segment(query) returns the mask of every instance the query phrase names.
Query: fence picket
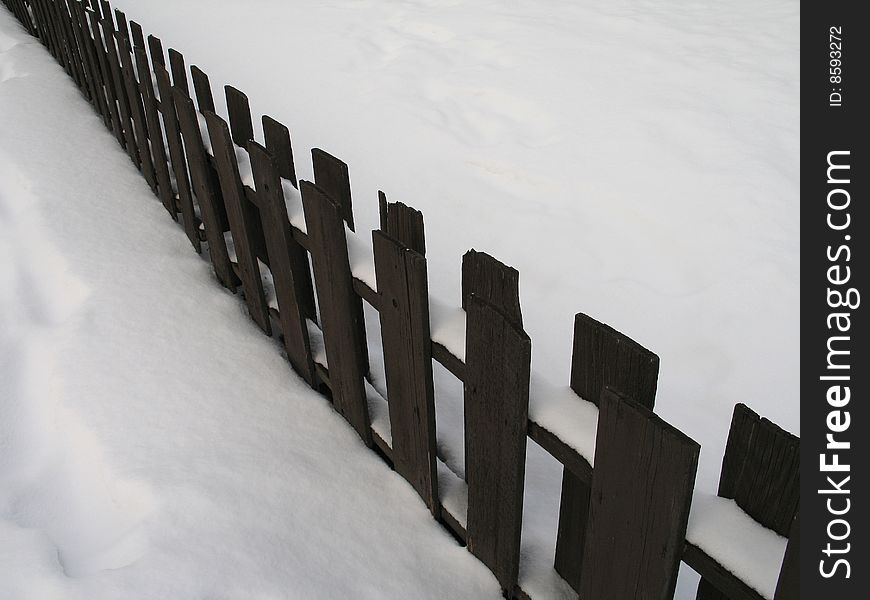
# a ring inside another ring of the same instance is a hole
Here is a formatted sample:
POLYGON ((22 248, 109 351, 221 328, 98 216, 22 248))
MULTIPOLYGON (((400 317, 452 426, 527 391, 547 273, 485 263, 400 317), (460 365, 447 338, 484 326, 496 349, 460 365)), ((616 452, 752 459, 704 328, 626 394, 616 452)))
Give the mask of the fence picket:
POLYGON ((246 147, 248 141, 254 141, 253 124, 248 97, 243 92, 232 86, 227 85, 225 88, 225 94, 228 111, 229 123, 233 141, 242 148, 246 147))
POLYGON ((347 224, 351 231, 354 231, 354 226, 350 182, 347 164, 317 147, 311 150, 315 184, 327 194, 335 203, 342 218, 347 224))
MULTIPOLYGON (((198 229, 199 223, 194 210, 187 164, 182 144, 180 130, 171 83, 167 71, 159 65, 155 65, 154 70, 161 96, 161 110, 166 132, 172 166, 177 188, 176 209, 180 210, 184 231, 197 253, 201 253, 201 242, 198 229)), ((177 212, 173 217, 178 220, 177 212)))
POLYGON ((237 258, 238 274, 242 284, 244 295, 251 317, 267 335, 271 335, 271 326, 263 289, 258 260, 251 245, 250 234, 255 225, 242 205, 247 202, 241 180, 234 146, 227 123, 213 112, 206 112, 205 117, 216 163, 219 180, 228 217, 237 258))
POLYGON ((310 268, 306 251, 293 239, 280 180, 274 159, 266 149, 252 140, 248 146, 265 237, 271 262, 270 266, 279 308, 279 317, 284 345, 291 363, 296 371, 312 386, 316 388, 316 379, 306 319, 314 316, 306 313, 307 293, 311 293, 310 268))
MULTIPOLYGON (((583 399, 598 404, 603 390, 609 387, 652 411, 654 405, 659 363, 657 356, 636 342, 612 328, 580 312, 575 317, 571 377, 571 389, 583 399)), ((570 469, 564 467, 563 474, 558 533, 554 565, 556 570, 575 590, 579 590, 589 506, 590 485, 570 469)))
POLYGON ((579 593, 584 600, 629 600, 641 597, 651 600, 669 600, 673 598, 686 531, 700 448, 697 443, 662 420, 645 407, 608 389, 601 396, 587 536, 585 540, 579 593))
POLYGON ((118 103, 120 122, 125 141, 124 146, 133 163, 137 168, 141 168, 141 161, 132 121, 132 110, 125 80, 123 74, 115 36, 116 32, 111 17, 111 10, 106 6, 103 12, 108 12, 110 16, 101 18, 100 25, 107 52, 107 58, 112 76, 112 83, 118 103))
POLYGON ((157 191, 157 183, 145 122, 145 114, 142 97, 134 70, 129 36, 120 30, 115 32, 115 39, 121 63, 121 72, 124 82, 128 100, 130 105, 132 125, 140 161, 139 167, 152 191, 157 191))
POLYGON ((98 16, 94 10, 87 8, 86 13, 90 28, 94 36, 94 45, 95 49, 108 109, 108 117, 112 131, 122 148, 126 145, 123 131, 123 127, 113 78, 98 16))
POLYGON ((208 111, 216 112, 214 100, 208 76, 200 69, 196 65, 192 65, 190 71, 194 86, 195 95, 199 112, 204 113, 208 111))
POLYGON ((269 152, 275 159, 278 170, 281 177, 290 181, 294 187, 298 189, 298 183, 295 171, 290 133, 287 127, 269 116, 263 116, 262 120, 265 142, 265 146, 269 152))
POLYGON ((152 71, 149 65, 145 47, 141 39, 141 30, 137 24, 138 35, 133 36, 137 44, 134 49, 139 77, 139 85, 143 99, 148 137, 157 184, 157 192, 166 211, 175 218, 176 213, 175 200, 170 178, 162 127, 152 80, 152 71))
POLYGON ((467 299, 466 378, 464 388, 466 436, 466 477, 468 489, 467 542, 469 550, 490 568, 507 594, 514 594, 518 577, 527 433, 531 350, 531 341, 513 316, 480 296, 473 294, 467 299))
POLYGON ((397 232, 388 229, 372 232, 378 291, 381 295, 380 318, 389 411, 392 435, 392 457, 395 469, 410 482, 436 517, 440 514, 439 499, 437 491, 435 411, 431 348, 429 328, 428 291, 426 260, 421 254, 389 235, 397 232))
POLYGON ((367 446, 373 445, 364 382, 368 361, 361 299, 354 293, 346 240, 345 225, 341 209, 326 192, 310 182, 302 181, 300 185, 314 269, 314 276, 326 349, 334 406, 356 430, 367 446))
POLYGON ((173 87, 173 95, 186 152, 186 157, 194 190, 201 212, 209 253, 215 272, 220 283, 229 289, 235 290, 239 282, 232 268, 223 234, 224 229, 217 204, 215 185, 204 147, 196 110, 191 99, 179 87, 173 87))

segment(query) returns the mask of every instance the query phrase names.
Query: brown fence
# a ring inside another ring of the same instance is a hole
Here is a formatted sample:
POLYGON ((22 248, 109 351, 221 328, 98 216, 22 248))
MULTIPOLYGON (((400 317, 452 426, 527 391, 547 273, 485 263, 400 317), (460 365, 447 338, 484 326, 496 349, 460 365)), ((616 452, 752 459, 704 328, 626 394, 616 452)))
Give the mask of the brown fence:
MULTIPOLYGON (((725 568, 700 545, 685 541, 700 445, 653 414, 659 358, 624 335, 582 313, 576 316, 570 385, 577 403, 592 402, 595 456, 585 456, 546 423, 529 418, 531 341, 523 329, 516 271, 484 253, 471 250, 463 257, 461 273, 465 344, 432 341, 423 214, 380 195, 380 229, 372 233, 373 251, 361 258, 347 243, 355 234, 347 164, 321 150, 312 150, 314 182, 296 180, 289 129, 274 119, 263 116, 264 145, 256 142, 247 96, 229 85, 225 89, 228 124, 217 114, 208 75, 192 65, 193 104, 183 54, 163 46, 104 0, 3 0, 31 34, 38 37, 82 90, 198 253, 206 248, 219 283, 234 291, 240 289, 253 320, 268 335, 280 336, 294 371, 326 396, 362 439, 413 486, 434 516, 494 573, 507 597, 528 598, 518 581, 527 438, 531 438, 565 466, 554 568, 585 600, 671 599, 681 559, 703 575, 697 598, 759 599, 764 596, 725 568), (458 477, 438 465, 432 360, 437 361, 464 384, 466 477, 439 488, 439 479, 458 477), (386 400, 371 391, 363 301, 379 311, 387 394, 386 400), (387 418, 375 424, 371 416, 386 401, 387 418), (468 503, 445 501, 447 486, 468 503)), ((723 464, 719 495, 731 499, 761 525, 790 538, 774 598, 798 598, 798 439, 740 404, 736 406, 723 464)))

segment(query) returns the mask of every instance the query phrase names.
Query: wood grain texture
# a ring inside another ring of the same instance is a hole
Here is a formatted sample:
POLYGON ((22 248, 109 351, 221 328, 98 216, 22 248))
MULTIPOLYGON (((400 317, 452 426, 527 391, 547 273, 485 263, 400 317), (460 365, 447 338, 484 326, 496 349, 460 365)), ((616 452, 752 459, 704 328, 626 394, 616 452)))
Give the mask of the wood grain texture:
MULTIPOLYGON (((571 377, 571 387, 581 398, 597 404, 603 389, 610 387, 651 410, 654 405, 659 363, 657 356, 633 340, 612 328, 580 312, 575 317, 571 377)), ((554 564, 556 570, 575 590, 579 590, 588 515, 590 489, 588 480, 569 471, 564 469, 560 505, 560 515, 554 564)))
POLYGON ((193 187, 202 217, 210 257, 217 277, 220 283, 229 289, 235 290, 239 282, 231 266, 223 234, 224 229, 220 219, 216 205, 216 193, 210 167, 204 148, 195 108, 192 99, 178 87, 173 87, 173 95, 183 139, 193 187))
POLYGON ((760 416, 741 402, 735 406, 723 461, 718 493, 721 497, 734 499, 741 508, 761 524, 783 536, 787 537, 799 505, 800 493, 800 439, 782 429, 767 419, 760 416))
POLYGON ((97 112, 102 118, 107 127, 111 127, 109 110, 102 79, 102 75, 99 67, 96 50, 84 10, 84 6, 80 1, 72 0, 70 4, 74 25, 79 37, 79 42, 86 72, 88 76, 91 93, 91 101, 97 112))
POLYGON ((585 541, 579 596, 585 600, 667 600, 673 598, 679 565, 683 549, 700 448, 698 444, 639 404, 608 389, 601 397, 587 535, 585 541))
POLYGON ((271 335, 272 331, 262 283, 258 260, 251 245, 250 238, 252 230, 260 227, 260 223, 253 223, 249 214, 242 204, 247 203, 242 185, 234 146, 227 123, 213 112, 205 112, 205 117, 217 167, 218 176, 227 213, 238 265, 238 275, 241 280, 244 297, 251 317, 264 333, 271 335))
POLYGON ((354 225, 350 182, 348 168, 344 162, 320 149, 316 148, 311 150, 315 184, 329 196, 339 209, 339 213, 350 229, 354 232, 354 225))
POLYGON ((311 293, 310 269, 307 252, 293 239, 277 168, 273 157, 263 146, 250 141, 247 146, 260 205, 260 211, 265 239, 272 262, 270 266, 279 308, 279 319, 285 348, 292 366, 313 388, 317 385, 306 320, 309 316, 306 311, 314 309, 306 307, 309 300, 306 296, 311 293))
POLYGON ((79 88, 87 97, 88 96, 86 79, 83 69, 83 61, 73 27, 68 6, 66 0, 61 0, 53 3, 57 12, 59 25, 63 31, 64 39, 73 78, 79 88))
POLYGON ((466 476, 468 487, 467 537, 469 550, 493 571, 505 593, 512 594, 517 583, 520 547, 528 414, 531 340, 511 316, 493 304, 474 294, 467 300, 466 379, 464 387, 466 439, 466 476))
MULTIPOLYGON (((738 403, 734 409, 723 461, 718 492, 719 496, 732 499, 750 516, 764 526, 783 536, 789 536, 796 522, 800 497, 800 439, 760 416, 744 404, 738 403)), ((697 593, 698 600, 715 600, 735 597, 734 589, 741 590, 744 586, 735 575, 723 569, 724 573, 708 564, 705 570, 698 570, 702 576, 697 593)), ((797 567, 790 566, 782 582, 784 598, 792 594, 796 576, 791 570, 797 567)), ((797 545, 791 552, 797 555, 797 545)))
POLYGON ((196 216, 192 197, 192 193, 187 164, 181 137, 181 132, 169 75, 165 69, 158 65, 154 69, 162 100, 161 105, 161 111, 164 122, 172 167, 176 182, 177 196, 175 203, 176 208, 181 214, 183 228, 188 239, 198 254, 201 252, 201 242, 199 236, 199 220, 196 216))
POLYGON ((424 220, 421 212, 400 202, 388 202, 385 193, 379 190, 379 205, 380 229, 388 235, 422 256, 426 255, 424 220))
POLYGON ((604 388, 608 386, 650 410, 654 407, 659 367, 659 357, 622 333, 580 312, 575 316, 574 339, 571 374, 571 386, 575 393, 588 401, 598 404, 599 398, 604 388))
POLYGON ((112 76, 112 82, 118 102, 120 120, 125 142, 124 146, 134 165, 139 169, 141 162, 132 121, 132 113, 125 80, 122 71, 116 43, 115 30, 110 18, 100 18, 100 25, 107 52, 107 59, 112 76))
POLYGON ((166 211, 175 218, 176 214, 174 191, 171 182, 162 125, 157 104, 157 98, 153 85, 152 71, 150 67, 144 45, 138 45, 142 34, 140 30, 134 50, 139 81, 139 88, 142 96, 145 113, 145 120, 157 186, 158 195, 166 211))
POLYGON ((364 386, 364 379, 368 364, 362 301, 354 292, 348 256, 343 212, 325 191, 310 182, 302 181, 300 185, 314 270, 314 275, 328 361, 334 407, 354 428, 368 447, 372 445, 370 420, 364 386))
POLYGON ((373 231, 373 245, 378 287, 381 296, 380 319, 389 412, 392 436, 392 456, 395 469, 409 481, 436 517, 439 513, 436 464, 435 406, 430 335, 429 331, 428 288, 426 261, 422 255, 381 231, 373 231))
POLYGON ((132 57, 132 50, 128 36, 116 30, 115 39, 119 54, 122 74, 130 106, 133 128, 140 161, 140 170, 151 188, 156 191, 157 185, 145 121, 145 114, 142 96, 135 74, 132 57))
POLYGON ((124 148, 126 144, 123 131, 123 124, 120 114, 116 90, 105 44, 103 39, 102 30, 99 23, 99 15, 88 7, 86 14, 90 28, 94 36, 94 45, 107 103, 108 117, 112 131, 120 145, 124 148))
POLYGON ((173 86, 177 87, 182 90, 185 94, 189 96, 189 86, 187 72, 184 58, 182 53, 171 47, 168 51, 170 70, 172 77, 173 86))
POLYGON ((289 180, 294 187, 298 189, 298 184, 293 157, 292 144, 289 129, 278 121, 268 116, 262 116, 262 123, 266 148, 274 158, 280 177, 289 180))
POLYGON ((193 82, 196 101, 199 112, 204 113, 207 111, 216 112, 214 100, 209 79, 205 72, 195 65, 190 66, 191 77, 193 82))
POLYGON ((240 147, 245 148, 248 141, 254 141, 254 136, 253 125, 250 107, 248 97, 242 92, 233 86, 225 85, 225 94, 232 140, 240 147))
POLYGON ((522 328, 522 317, 519 296, 519 274, 517 270, 502 263, 488 254, 471 249, 463 256, 461 284, 462 294, 462 307, 467 311, 468 300, 473 295, 477 295, 499 308, 518 324, 522 328))
POLYGON ((166 60, 163 48, 162 41, 157 37, 153 35, 149 35, 147 39, 149 52, 152 61, 152 65, 166 68, 166 60))

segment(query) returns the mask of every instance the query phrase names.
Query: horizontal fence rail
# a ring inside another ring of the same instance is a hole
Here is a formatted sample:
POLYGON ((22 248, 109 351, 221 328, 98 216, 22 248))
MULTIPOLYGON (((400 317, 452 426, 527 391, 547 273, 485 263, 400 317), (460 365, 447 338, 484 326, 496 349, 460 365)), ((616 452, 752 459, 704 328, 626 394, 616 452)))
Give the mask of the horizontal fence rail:
POLYGON ((740 403, 735 407, 717 495, 722 506, 783 537, 784 560, 777 563, 768 588, 741 578, 740 569, 723 560, 714 540, 693 532, 690 519, 700 445, 653 413, 660 358, 622 333, 582 313, 575 316, 569 404, 578 410, 556 420, 535 408, 558 392, 536 384, 530 368, 532 341, 523 329, 518 272, 485 253, 471 250, 461 258, 462 306, 449 311, 430 302, 423 214, 379 193, 380 226, 368 246, 355 231, 348 165, 321 149, 311 150, 314 182, 297 180, 290 130, 273 118, 262 116, 263 142, 256 141, 248 97, 233 86, 224 89, 228 122, 218 115, 209 77, 198 66, 187 67, 182 54, 151 35, 104 0, 2 0, 32 36, 37 36, 72 78, 198 253, 206 251, 219 284, 241 295, 252 319, 265 334, 280 338, 292 368, 313 388, 323 393, 364 442, 411 484, 433 515, 491 570, 508 598, 529 598, 519 579, 526 448, 530 437, 564 466, 554 569, 585 600, 672 599, 679 565, 683 560, 702 575, 697 599, 784 600, 798 597, 799 440, 740 403), (465 477, 449 470, 437 453, 433 359, 464 384, 465 477), (386 398, 372 388, 363 302, 379 311, 386 398), (441 334, 449 328, 464 335, 441 334))

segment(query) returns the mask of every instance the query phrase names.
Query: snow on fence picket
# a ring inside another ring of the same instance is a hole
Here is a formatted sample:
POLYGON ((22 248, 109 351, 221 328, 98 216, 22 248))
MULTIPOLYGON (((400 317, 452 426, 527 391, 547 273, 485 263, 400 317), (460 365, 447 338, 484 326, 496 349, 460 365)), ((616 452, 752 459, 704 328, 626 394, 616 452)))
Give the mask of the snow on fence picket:
POLYGON ((240 286, 251 317, 267 335, 279 333, 292 367, 313 387, 322 391, 360 436, 415 488, 434 516, 490 568, 509 597, 527 598, 518 578, 527 438, 531 438, 565 466, 554 569, 585 599, 672 598, 681 559, 702 574, 698 599, 797 599, 798 483, 799 439, 739 404, 735 409, 722 469, 719 496, 690 517, 699 445, 653 413, 659 358, 626 336, 581 313, 575 317, 570 393, 537 380, 530 371, 531 341, 523 329, 516 271, 484 253, 470 250, 462 260, 462 308, 450 309, 429 301, 423 216, 419 211, 380 195, 380 230, 374 232, 372 249, 355 233, 348 165, 319 149, 312 150, 314 183, 296 179, 289 129, 269 117, 263 116, 264 146, 256 142, 248 97, 230 85, 225 88, 229 125, 217 114, 209 78, 199 67, 189 68, 197 105, 191 98, 183 54, 169 48, 169 71, 160 38, 144 35, 140 26, 102 0, 2 0, 33 36, 38 36, 92 104, 174 220, 179 221, 197 253, 205 244, 218 281, 235 292, 240 286), (432 360, 436 360, 464 384, 466 480, 454 474, 437 455, 432 360), (369 383, 369 362, 362 302, 379 311, 387 395, 382 398, 369 383), (729 540, 715 520, 723 519, 745 534, 729 540))

